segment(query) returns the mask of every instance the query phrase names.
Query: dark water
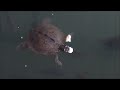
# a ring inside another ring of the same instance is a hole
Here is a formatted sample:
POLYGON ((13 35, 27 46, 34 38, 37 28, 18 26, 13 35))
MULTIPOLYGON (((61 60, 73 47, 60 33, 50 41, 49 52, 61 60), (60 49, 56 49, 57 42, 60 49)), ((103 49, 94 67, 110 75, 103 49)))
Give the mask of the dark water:
POLYGON ((109 48, 103 45, 103 43, 106 38, 119 36, 120 32, 119 27, 120 16, 120 12, 94 11, 76 11, 66 12, 68 11, 60 12, 40 12, 42 11, 36 12, 32 12, 22 11, 16 12, 12 11, 6 12, 1 11, 0 14, 0 78, 3 79, 54 79, 58 78, 59 79, 83 79, 87 78, 91 79, 102 78, 120 78, 120 50, 112 48, 109 48), (54 61, 54 57, 46 57, 41 55, 37 55, 33 53, 28 50, 24 51, 16 51, 16 47, 20 42, 24 40, 25 36, 25 35, 34 25, 40 21, 46 17, 47 17, 51 18, 54 24, 58 26, 61 30, 67 34, 73 32, 74 34, 72 41, 73 42, 68 45, 70 45, 79 51, 80 51, 81 55, 82 56, 64 54, 60 53, 60 59, 63 63, 63 67, 61 68, 57 67, 54 61), (19 38, 23 35, 23 39, 19 38), (27 65, 27 67, 24 66, 27 65), (53 13, 54 15, 51 14, 53 13))

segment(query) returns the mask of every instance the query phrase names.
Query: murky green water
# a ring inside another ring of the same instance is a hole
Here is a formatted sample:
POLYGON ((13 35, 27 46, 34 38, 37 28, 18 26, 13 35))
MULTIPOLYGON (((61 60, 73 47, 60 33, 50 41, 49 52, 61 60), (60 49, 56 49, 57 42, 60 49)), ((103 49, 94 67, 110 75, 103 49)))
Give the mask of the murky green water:
POLYGON ((113 49, 109 48, 105 48, 103 44, 103 40, 108 37, 111 37, 116 36, 120 34, 119 26, 120 16, 120 12, 115 12, 109 11, 111 12, 103 11, 105 12, 99 11, 75 11, 67 12, 69 11, 59 12, 40 12, 42 11, 37 12, 17 11, 19 12, 12 11, 6 12, 0 11, 0 78, 9 79, 49 79, 57 79, 55 78, 62 79, 74 79, 87 78, 91 79, 100 78, 120 78, 120 50, 113 49), (48 17, 52 19, 53 23, 59 27, 62 31, 66 33, 70 33, 73 32, 74 34, 72 41, 69 45, 73 46, 76 49, 81 52, 81 56, 77 57, 73 55, 64 54, 60 53, 60 58, 63 63, 63 65, 62 69, 56 66, 55 62, 53 57, 48 57, 40 55, 35 54, 30 51, 16 51, 16 47, 20 42, 24 40, 25 35, 32 27, 34 25, 45 17, 48 17), (23 38, 23 40, 20 39, 21 35, 23 38))

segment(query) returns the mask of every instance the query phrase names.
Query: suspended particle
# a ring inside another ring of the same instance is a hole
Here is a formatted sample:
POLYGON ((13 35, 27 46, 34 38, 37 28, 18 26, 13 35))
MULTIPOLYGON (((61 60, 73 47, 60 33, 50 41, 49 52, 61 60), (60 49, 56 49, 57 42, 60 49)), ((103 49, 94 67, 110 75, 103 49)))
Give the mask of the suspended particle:
POLYGON ((54 15, 52 12, 52 17, 54 15))
POLYGON ((27 65, 24 66, 27 67, 27 65))
POLYGON ((21 38, 22 39, 23 39, 22 35, 21 38))

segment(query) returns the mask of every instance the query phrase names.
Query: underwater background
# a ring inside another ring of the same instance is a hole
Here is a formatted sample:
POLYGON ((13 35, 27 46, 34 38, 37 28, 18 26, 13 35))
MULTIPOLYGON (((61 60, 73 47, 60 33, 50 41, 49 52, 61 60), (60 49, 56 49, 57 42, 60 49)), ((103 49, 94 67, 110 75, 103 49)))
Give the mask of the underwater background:
POLYGON ((120 78, 120 50, 118 49, 110 48, 104 45, 105 40, 110 37, 116 37, 120 35, 120 26, 119 28, 120 20, 120 12, 118 11, 0 11, 0 79, 116 79, 120 78), (17 51, 16 48, 23 40, 24 42, 27 32, 30 30, 38 23, 46 17, 50 18, 52 21, 54 25, 55 25, 62 30, 61 31, 67 34, 72 33, 74 33, 73 38, 71 43, 66 43, 71 46, 75 49, 80 52, 81 55, 76 55, 66 54, 61 52, 59 55, 60 60, 63 64, 62 68, 59 68, 54 61, 54 57, 48 57, 41 55, 37 55, 29 50, 23 50, 17 51))

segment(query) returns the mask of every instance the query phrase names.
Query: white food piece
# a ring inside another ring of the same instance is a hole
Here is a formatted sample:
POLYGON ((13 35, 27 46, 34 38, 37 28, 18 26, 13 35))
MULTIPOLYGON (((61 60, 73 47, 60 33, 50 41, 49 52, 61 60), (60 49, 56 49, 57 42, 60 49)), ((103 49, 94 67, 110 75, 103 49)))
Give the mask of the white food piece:
POLYGON ((71 42, 71 35, 69 33, 66 38, 66 42, 71 42))
POLYGON ((73 48, 71 47, 69 47, 69 49, 68 53, 73 53, 73 48))

